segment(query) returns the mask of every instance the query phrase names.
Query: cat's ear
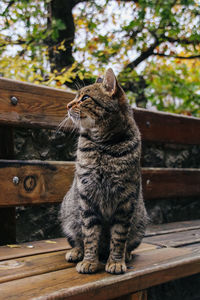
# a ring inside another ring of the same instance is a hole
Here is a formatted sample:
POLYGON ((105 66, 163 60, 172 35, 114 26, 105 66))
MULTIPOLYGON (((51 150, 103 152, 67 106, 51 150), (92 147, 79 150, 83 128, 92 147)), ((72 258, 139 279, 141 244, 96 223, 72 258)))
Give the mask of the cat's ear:
POLYGON ((103 84, 102 82, 104 89, 105 87, 105 89, 109 94, 111 96, 115 95, 117 91, 117 80, 113 71, 110 67, 106 72, 104 77, 103 84))
POLYGON ((96 80, 96 83, 102 83, 103 81, 104 80, 100 77, 99 76, 96 80))

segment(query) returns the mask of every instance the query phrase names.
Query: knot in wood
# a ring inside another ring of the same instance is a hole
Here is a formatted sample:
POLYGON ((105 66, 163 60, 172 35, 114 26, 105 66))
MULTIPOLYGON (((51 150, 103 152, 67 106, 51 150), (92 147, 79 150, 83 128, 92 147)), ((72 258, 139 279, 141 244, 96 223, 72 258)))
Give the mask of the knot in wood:
POLYGON ((29 175, 25 177, 24 182, 24 189, 28 192, 32 192, 36 186, 36 177, 32 175, 29 175))

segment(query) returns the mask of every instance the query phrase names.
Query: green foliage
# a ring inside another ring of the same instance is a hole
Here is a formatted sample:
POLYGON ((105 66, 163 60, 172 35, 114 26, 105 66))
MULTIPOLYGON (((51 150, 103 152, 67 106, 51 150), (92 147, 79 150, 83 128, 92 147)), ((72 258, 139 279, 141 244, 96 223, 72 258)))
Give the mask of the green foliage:
POLYGON ((162 60, 159 64, 152 63, 147 66, 145 74, 148 86, 145 91, 148 98, 151 102, 158 110, 167 111, 189 115, 200 115, 200 80, 199 82, 200 74, 200 62, 186 63, 188 64, 175 60, 171 61, 170 63, 162 60))
POLYGON ((60 44, 60 32, 66 29, 66 24, 59 18, 51 18, 49 10, 51 0, 17 0, 9 2, 2 0, 0 10, 0 75, 10 78, 66 88, 66 85, 71 85, 78 78, 79 82, 84 79, 88 82, 94 82, 94 76, 103 73, 108 66, 112 66, 119 75, 120 80, 132 104, 149 107, 153 106, 160 110, 168 111, 196 116, 200 116, 200 86, 199 82, 200 70, 199 54, 200 50, 200 8, 198 0, 161 0, 115 1, 104 0, 84 1, 76 5, 73 11, 76 33, 72 52, 75 62, 71 65, 67 65, 60 71, 51 69, 52 59, 50 53, 58 57, 61 52, 66 52, 68 47, 65 38, 60 44), (56 46, 52 46, 50 40, 54 41, 56 46), (196 55, 196 58, 185 59, 196 55))

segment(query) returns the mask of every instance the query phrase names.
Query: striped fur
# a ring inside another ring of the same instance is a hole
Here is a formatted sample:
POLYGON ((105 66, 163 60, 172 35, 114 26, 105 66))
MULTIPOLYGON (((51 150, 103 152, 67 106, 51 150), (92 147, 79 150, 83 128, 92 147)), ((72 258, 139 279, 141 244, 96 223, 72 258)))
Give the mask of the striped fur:
POLYGON ((74 100, 68 106, 68 114, 80 130, 77 152, 76 171, 73 184, 63 201, 61 209, 62 228, 72 248, 66 255, 67 262, 79 262, 76 269, 81 273, 93 273, 97 271, 99 264, 99 260, 107 260, 105 271, 115 274, 120 274, 126 271, 126 260, 130 259, 132 250, 139 245, 144 235, 147 218, 142 196, 140 164, 141 142, 140 135, 126 100, 125 94, 115 78, 113 71, 109 69, 106 73, 103 82, 99 82, 81 89, 74 100))

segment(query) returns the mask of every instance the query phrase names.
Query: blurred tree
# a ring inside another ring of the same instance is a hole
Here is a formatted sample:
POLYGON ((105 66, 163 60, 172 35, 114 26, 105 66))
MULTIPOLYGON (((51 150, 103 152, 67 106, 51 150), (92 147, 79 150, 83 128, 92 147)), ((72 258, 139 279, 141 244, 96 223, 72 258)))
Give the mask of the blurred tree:
POLYGON ((16 0, 12 1, 2 0, 0 8, 0 71, 2 76, 39 83, 58 86, 62 88, 66 85, 73 88, 82 84, 82 79, 87 84, 93 82, 96 75, 103 72, 108 65, 114 67, 123 86, 126 91, 131 103, 141 107, 155 106, 157 109, 187 114, 200 115, 200 10, 199 0, 123 0, 119 1, 99 0, 88 1, 78 0, 16 0))

